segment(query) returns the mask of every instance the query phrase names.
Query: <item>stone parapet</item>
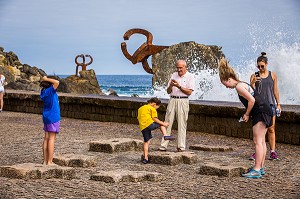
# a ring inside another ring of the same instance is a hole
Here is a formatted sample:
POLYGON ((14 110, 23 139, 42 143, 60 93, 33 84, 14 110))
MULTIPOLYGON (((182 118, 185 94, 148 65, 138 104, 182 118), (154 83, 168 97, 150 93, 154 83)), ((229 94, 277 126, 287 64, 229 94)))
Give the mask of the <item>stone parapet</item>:
MULTIPOLYGON (((92 95, 76 95, 60 93, 59 96, 61 111, 61 116, 71 118, 93 120, 104 122, 113 122, 138 124, 137 117, 137 112, 138 108, 147 102, 147 98, 138 98, 92 95)), ((252 135, 251 122, 245 123, 239 123, 238 120, 245 110, 241 103, 233 102, 201 101, 192 101, 190 103, 190 109, 188 121, 188 131, 202 132, 230 136, 235 137, 253 139, 252 135)), ((300 145, 300 105, 282 105, 282 115, 276 121, 276 138, 277 142, 300 145)), ((41 114, 43 105, 38 92, 34 92, 10 90, 6 90, 4 98, 4 110, 9 111, 32 113, 41 114)), ((167 100, 162 100, 162 104, 158 111, 159 117, 162 121, 165 115, 167 104, 167 100)), ((176 129, 176 123, 172 126, 176 129)))

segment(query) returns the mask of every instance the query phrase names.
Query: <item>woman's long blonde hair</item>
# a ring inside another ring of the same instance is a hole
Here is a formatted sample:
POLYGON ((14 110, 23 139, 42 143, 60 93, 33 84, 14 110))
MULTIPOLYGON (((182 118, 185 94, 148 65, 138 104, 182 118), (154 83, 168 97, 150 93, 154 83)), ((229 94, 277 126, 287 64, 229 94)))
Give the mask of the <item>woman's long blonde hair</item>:
POLYGON ((225 58, 221 58, 221 61, 220 59, 218 67, 219 69, 219 75, 221 83, 223 81, 228 81, 229 78, 231 78, 237 81, 239 81, 238 77, 237 76, 232 68, 229 64, 227 60, 225 58))

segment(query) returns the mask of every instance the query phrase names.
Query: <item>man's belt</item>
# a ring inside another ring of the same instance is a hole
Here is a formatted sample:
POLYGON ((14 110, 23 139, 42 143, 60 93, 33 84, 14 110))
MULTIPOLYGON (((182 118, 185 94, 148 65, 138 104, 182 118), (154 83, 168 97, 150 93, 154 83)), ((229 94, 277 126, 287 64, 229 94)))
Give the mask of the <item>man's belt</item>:
POLYGON ((188 96, 170 96, 171 98, 175 98, 179 99, 184 98, 188 98, 188 96))

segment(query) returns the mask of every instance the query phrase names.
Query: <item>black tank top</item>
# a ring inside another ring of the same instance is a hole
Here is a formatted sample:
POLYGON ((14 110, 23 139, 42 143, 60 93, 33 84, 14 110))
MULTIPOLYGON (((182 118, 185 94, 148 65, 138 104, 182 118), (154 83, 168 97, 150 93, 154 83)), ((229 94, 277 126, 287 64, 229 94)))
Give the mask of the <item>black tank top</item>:
MULTIPOLYGON (((250 87, 253 89, 254 93, 253 94, 254 99, 255 97, 255 102, 253 107, 250 113, 251 116, 254 116, 259 113, 265 113, 271 116, 272 116, 272 110, 268 102, 267 104, 265 101, 257 91, 248 84, 249 83, 243 82, 245 83, 250 87)), ((242 96, 238 95, 240 100, 245 107, 247 108, 248 106, 248 100, 246 99, 242 96)))
POLYGON ((255 81, 255 85, 256 89, 261 96, 262 96, 265 101, 272 105, 275 105, 274 90, 274 80, 273 82, 271 71, 269 71, 268 76, 265 78, 261 78, 261 80, 256 82, 255 81))

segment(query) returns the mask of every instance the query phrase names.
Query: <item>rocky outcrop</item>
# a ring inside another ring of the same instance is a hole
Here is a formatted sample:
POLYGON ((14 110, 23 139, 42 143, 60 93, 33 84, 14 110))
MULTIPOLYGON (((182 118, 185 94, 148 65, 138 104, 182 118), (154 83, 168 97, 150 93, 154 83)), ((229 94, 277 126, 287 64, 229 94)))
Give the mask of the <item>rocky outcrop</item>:
POLYGON ((79 71, 80 76, 71 75, 66 78, 60 80, 61 87, 59 85, 58 92, 72 93, 79 94, 95 94, 104 95, 101 90, 97 80, 96 75, 93 69, 89 70, 79 71))
POLYGON ((4 48, 0 47, 0 72, 3 73, 6 78, 7 86, 6 84, 6 89, 24 90, 39 91, 40 89, 39 84, 42 77, 46 75, 46 74, 43 70, 36 67, 31 67, 30 65, 26 64, 22 64, 19 60, 17 55, 11 51, 9 52, 4 52, 4 48))
POLYGON ((108 90, 108 95, 114 96, 118 96, 117 92, 114 90, 110 88, 108 88, 107 92, 108 90))
POLYGON ((176 64, 177 60, 182 59, 186 61, 188 66, 188 70, 193 73, 196 74, 205 69, 212 69, 215 73, 218 65, 217 60, 224 56, 221 50, 221 47, 217 46, 207 46, 202 44, 198 44, 194 42, 184 42, 169 47, 156 54, 152 56, 152 60, 153 80, 153 87, 166 87, 169 79, 172 73, 176 71, 176 64))
MULTIPOLYGON (((0 73, 4 74, 6 78, 6 82, 9 83, 4 87, 7 89, 21 90, 40 91, 40 87, 39 85, 43 76, 47 75, 45 71, 36 67, 32 67, 27 64, 23 64, 19 61, 18 57, 15 53, 11 52, 4 52, 4 48, 0 46, 0 73)), ((60 85, 58 88, 59 92, 79 94, 103 94, 98 83, 94 70, 79 71, 80 77, 72 75, 64 79, 57 76, 55 77, 60 81, 60 85)))

